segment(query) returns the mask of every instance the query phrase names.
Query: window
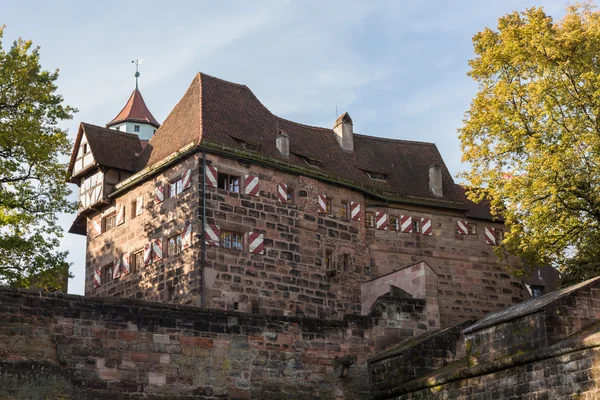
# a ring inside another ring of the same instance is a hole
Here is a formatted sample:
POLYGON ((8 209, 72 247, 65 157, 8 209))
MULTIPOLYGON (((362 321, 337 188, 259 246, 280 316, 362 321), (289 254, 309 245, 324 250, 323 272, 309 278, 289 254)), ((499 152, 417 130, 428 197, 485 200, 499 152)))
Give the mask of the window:
POLYGON ((350 268, 349 269, 350 259, 349 254, 343 254, 342 264, 343 268, 343 272, 348 272, 350 268))
POLYGON ((240 193, 240 177, 228 174, 218 173, 218 188, 227 190, 231 192, 240 193))
POLYGON ((183 190, 183 178, 180 178, 168 184, 167 189, 167 197, 170 198, 174 197, 181 193, 183 190))
POLYGON ((326 198, 325 201, 326 208, 326 212, 325 212, 327 215, 331 215, 332 213, 332 200, 330 198, 326 198))
POLYGON ((386 177, 386 175, 382 173, 371 172, 367 172, 368 176, 373 180, 385 181, 386 177))
POLYGON ((389 229, 392 230, 399 230, 399 221, 397 216, 391 216, 390 214, 389 221, 389 229))
POLYGON ((112 263, 107 265, 102 268, 102 283, 107 283, 112 281, 113 279, 113 265, 112 263))
POLYGON ((294 204, 294 189, 289 187, 287 189, 287 203, 290 204, 294 204))
POLYGON ((331 269, 332 261, 332 251, 330 250, 326 250, 324 262, 324 265, 325 269, 331 269))
POLYGON ((531 291, 532 297, 539 297, 543 295, 544 286, 533 286, 532 284, 531 288, 531 291))
POLYGON ((134 132, 140 132, 140 125, 134 125, 134 132))
POLYGON ((421 219, 414 217, 412 219, 412 232, 415 233, 420 233, 420 220, 421 219))
POLYGON ((365 212, 365 226, 368 227, 374 227, 374 216, 372 212, 365 212))
POLYGON ((246 150, 253 151, 259 151, 260 145, 254 143, 242 142, 241 141, 242 148, 243 146, 246 150))
POLYGON ((89 148, 87 143, 86 143, 82 145, 82 154, 84 154, 84 155, 88 153, 89 148))
POLYGON ((182 252, 182 245, 181 236, 179 233, 178 235, 170 237, 168 240, 168 250, 167 254, 170 256, 174 256, 182 252))
POLYGON ((136 217, 136 207, 137 203, 135 200, 131 202, 131 219, 137 218, 136 217))
POLYGON ((136 272, 134 271, 142 270, 144 263, 144 253, 143 249, 133 253, 133 259, 131 263, 132 271, 130 272, 136 272))
POLYGON ((307 165, 315 167, 320 167, 321 165, 321 161, 307 157, 303 156, 302 157, 303 160, 307 165))
POLYGON ((468 223, 468 230, 470 235, 476 235, 477 233, 477 225, 473 223, 468 223))
POLYGON ((106 232, 110 230, 115 227, 116 223, 116 213, 110 214, 112 215, 107 216, 102 219, 102 232, 106 232))
POLYGON ((496 244, 499 245, 500 245, 504 238, 504 233, 502 229, 495 229, 496 244))
POLYGON ((222 248, 231 249, 241 251, 243 251, 243 241, 244 235, 239 233, 229 232, 225 231, 221 231, 220 236, 220 244, 222 248))
POLYGON ((348 202, 346 201, 341 201, 341 210, 340 208, 341 213, 341 217, 347 218, 348 216, 348 202))

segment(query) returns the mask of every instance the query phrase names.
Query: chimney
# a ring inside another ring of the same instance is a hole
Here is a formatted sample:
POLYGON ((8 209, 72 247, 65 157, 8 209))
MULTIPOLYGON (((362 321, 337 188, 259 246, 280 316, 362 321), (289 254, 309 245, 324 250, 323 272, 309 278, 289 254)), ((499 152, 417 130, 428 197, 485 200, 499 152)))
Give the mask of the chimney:
POLYGON ((354 150, 353 139, 353 123, 351 118, 349 114, 346 112, 336 119, 336 121, 333 128, 336 138, 341 148, 345 151, 351 152, 354 150))
POLYGON ((442 173, 442 168, 440 164, 435 163, 430 165, 429 170, 429 187, 434 196, 439 197, 443 197, 442 173))
POLYGON ((276 146, 278 150, 283 157, 289 157, 289 137, 285 132, 280 130, 278 135, 276 139, 276 146))

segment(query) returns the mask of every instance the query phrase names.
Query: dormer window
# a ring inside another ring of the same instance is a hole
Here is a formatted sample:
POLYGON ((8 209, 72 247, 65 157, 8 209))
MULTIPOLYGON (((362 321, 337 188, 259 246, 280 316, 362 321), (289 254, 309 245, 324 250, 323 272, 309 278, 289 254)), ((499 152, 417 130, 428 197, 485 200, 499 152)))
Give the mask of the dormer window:
POLYGON ((371 180, 384 181, 386 180, 386 175, 382 173, 374 172, 367 171, 367 173, 371 180))
POLYGON ((254 143, 242 142, 241 143, 242 147, 249 151, 259 151, 260 147, 260 145, 254 143))
POLYGON ((322 164, 321 161, 304 156, 302 156, 303 161, 308 165, 314 167, 321 167, 322 164))

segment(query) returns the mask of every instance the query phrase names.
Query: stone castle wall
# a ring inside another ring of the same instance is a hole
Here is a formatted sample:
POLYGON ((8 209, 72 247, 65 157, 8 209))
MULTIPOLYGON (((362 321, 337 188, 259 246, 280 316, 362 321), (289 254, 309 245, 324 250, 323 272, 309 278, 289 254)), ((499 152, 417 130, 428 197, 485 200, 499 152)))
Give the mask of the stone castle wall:
POLYGON ((0 399, 132 399, 230 399, 367 399, 370 391, 365 360, 372 354, 385 348, 391 338, 397 341, 412 338, 426 331, 426 317, 422 312, 424 300, 408 299, 386 305, 386 317, 396 319, 396 326, 388 321, 353 315, 340 320, 330 320, 277 316, 266 316, 115 298, 90 298, 78 296, 0 289, 0 399))
POLYGON ((93 296, 116 296, 201 306, 202 299, 212 308, 280 315, 300 315, 339 319, 349 313, 360 314, 362 306, 360 285, 364 282, 424 260, 437 275, 438 286, 427 290, 439 292, 440 326, 447 326, 468 318, 476 318, 523 300, 522 284, 507 274, 493 252, 493 247, 485 243, 484 226, 500 228, 502 224, 465 218, 463 212, 416 206, 398 207, 380 203, 355 190, 296 174, 288 173, 216 155, 209 154, 207 158, 219 171, 240 176, 251 174, 260 177, 260 193, 254 196, 212 188, 207 189, 207 222, 237 233, 259 232, 264 234, 265 255, 249 254, 246 242, 244 252, 207 245, 205 271, 201 270, 202 171, 199 157, 195 155, 117 197, 115 203, 127 206, 125 223, 97 237, 91 235, 92 220, 101 218, 97 214, 88 221, 88 255, 86 265, 86 294, 93 296), (127 276, 94 288, 92 281, 94 268, 111 263, 120 253, 141 250, 150 240, 163 239, 163 248, 168 236, 181 231, 188 220, 193 223, 193 246, 176 257, 168 256, 127 276), (365 212, 384 212, 390 216, 410 215, 416 218, 431 218, 433 229, 431 236, 365 227, 365 212), (192 169, 193 186, 176 197, 157 204, 153 201, 156 182, 167 182, 181 175, 188 168, 192 169), (361 203, 361 220, 357 221, 341 216, 342 201, 361 203), (295 191, 293 204, 281 205, 276 197, 278 183, 285 183, 295 191), (477 225, 477 235, 460 235, 455 232, 458 219, 477 225), (144 195, 144 214, 131 220, 131 201, 144 195), (325 194, 331 201, 331 215, 319 214, 318 209, 318 194, 325 194), (325 266, 326 254, 330 254, 330 267, 325 266))

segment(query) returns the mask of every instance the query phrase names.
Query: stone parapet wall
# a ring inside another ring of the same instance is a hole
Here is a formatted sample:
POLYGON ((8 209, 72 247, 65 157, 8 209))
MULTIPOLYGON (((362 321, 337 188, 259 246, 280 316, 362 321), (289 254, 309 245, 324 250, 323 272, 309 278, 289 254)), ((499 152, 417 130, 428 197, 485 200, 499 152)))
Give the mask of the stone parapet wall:
POLYGON ((341 320, 331 320, 278 316, 265 316, 114 298, 89 298, 77 296, 0 289, 0 398, 32 399, 31 392, 45 393, 47 398, 81 399, 92 398, 184 398, 209 399, 225 398, 248 399, 303 399, 309 394, 312 399, 366 399, 369 395, 369 381, 365 360, 375 352, 424 332, 425 325, 419 322, 424 300, 401 299, 394 315, 407 322, 398 326, 373 318, 351 315, 341 320), (344 359, 353 361, 345 366, 349 368, 342 379, 337 363, 344 359))

